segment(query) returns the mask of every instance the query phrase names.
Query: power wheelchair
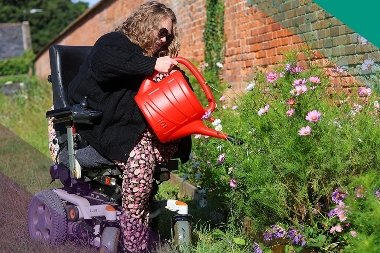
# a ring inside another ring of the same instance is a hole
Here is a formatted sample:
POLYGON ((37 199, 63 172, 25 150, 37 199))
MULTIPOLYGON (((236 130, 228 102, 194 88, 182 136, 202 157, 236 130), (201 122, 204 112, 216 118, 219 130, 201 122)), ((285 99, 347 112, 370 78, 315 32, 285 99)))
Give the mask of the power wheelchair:
MULTIPOLYGON (((57 160, 50 169, 52 180, 59 179, 64 187, 38 191, 33 197, 29 205, 28 214, 28 228, 31 238, 41 241, 46 241, 51 244, 61 244, 69 238, 77 238, 84 239, 91 245, 98 248, 100 252, 118 252, 120 234, 119 221, 119 216, 121 209, 121 194, 122 172, 116 164, 106 157, 100 154, 85 141, 75 130, 76 124, 91 124, 103 113, 89 108, 85 96, 80 104, 70 106, 67 102, 66 97, 68 84, 78 72, 80 66, 91 49, 91 46, 74 46, 52 45, 49 49, 51 75, 47 78, 52 84, 54 109, 46 112, 46 117, 53 119, 57 140, 60 147, 57 160)), ((171 161, 166 165, 157 166, 154 175, 153 187, 150 198, 150 217, 152 228, 157 224, 158 215, 165 209, 175 212, 171 219, 172 238, 175 245, 190 244, 192 231, 192 217, 188 212, 188 207, 186 203, 176 200, 155 200, 159 183, 169 180, 171 171, 177 169, 179 161, 186 162, 191 148, 191 140, 189 144, 185 142, 171 161)))

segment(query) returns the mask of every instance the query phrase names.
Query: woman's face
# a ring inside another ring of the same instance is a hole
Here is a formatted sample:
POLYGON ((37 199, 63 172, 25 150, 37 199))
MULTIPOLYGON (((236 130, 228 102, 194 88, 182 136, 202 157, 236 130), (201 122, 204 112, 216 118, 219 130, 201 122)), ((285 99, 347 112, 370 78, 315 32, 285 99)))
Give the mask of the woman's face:
POLYGON ((166 18, 161 22, 158 30, 155 30, 153 31, 154 41, 153 53, 155 53, 163 46, 164 46, 167 42, 168 44, 173 37, 172 32, 172 21, 170 18, 166 18))

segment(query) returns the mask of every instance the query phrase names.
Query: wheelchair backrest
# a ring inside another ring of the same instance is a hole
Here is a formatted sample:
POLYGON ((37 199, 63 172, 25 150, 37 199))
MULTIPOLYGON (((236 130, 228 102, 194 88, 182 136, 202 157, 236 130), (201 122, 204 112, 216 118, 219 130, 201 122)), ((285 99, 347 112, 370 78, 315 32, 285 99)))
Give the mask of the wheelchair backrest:
POLYGON ((53 93, 53 101, 55 109, 59 109, 70 106, 67 102, 67 92, 68 86, 72 79, 76 76, 78 72, 80 67, 89 53, 93 46, 76 46, 56 45, 52 45, 49 49, 50 62, 51 74, 51 78, 53 93))

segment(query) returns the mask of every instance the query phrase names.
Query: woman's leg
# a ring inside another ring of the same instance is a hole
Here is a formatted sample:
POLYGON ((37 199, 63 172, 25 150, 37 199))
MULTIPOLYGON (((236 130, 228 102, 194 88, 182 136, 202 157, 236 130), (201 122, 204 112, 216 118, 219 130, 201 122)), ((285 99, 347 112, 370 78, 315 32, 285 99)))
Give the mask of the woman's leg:
POLYGON ((147 249, 149 238, 149 198, 152 187, 153 175, 156 164, 166 162, 175 153, 177 149, 176 145, 166 145, 159 142, 156 136, 151 134, 150 130, 146 130, 139 138, 138 142, 130 154, 126 163, 119 163, 123 170, 123 180, 122 187, 123 191, 122 200, 122 212, 120 216, 120 224, 124 249, 128 252, 141 252, 147 249))

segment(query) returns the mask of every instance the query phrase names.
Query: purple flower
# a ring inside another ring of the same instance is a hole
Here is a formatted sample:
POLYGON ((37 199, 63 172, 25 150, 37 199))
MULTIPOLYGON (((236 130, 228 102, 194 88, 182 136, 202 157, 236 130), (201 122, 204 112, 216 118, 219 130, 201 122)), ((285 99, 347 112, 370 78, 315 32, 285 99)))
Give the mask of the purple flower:
POLYGON ((271 231, 267 229, 263 234, 265 240, 267 241, 271 241, 272 239, 272 235, 271 231))
POLYGON ((209 119, 211 115, 211 111, 209 110, 207 111, 206 111, 204 115, 203 115, 201 119, 204 120, 208 119, 208 117, 209 119))
POLYGON ((235 110, 239 107, 235 105, 233 106, 232 107, 232 108, 230 109, 235 110))
POLYGON ((271 228, 273 232, 273 237, 276 238, 285 238, 287 234, 285 229, 280 226, 276 225, 272 225, 271 228))
POLYGON ((220 97, 219 100, 220 101, 225 101, 226 97, 224 95, 220 97))
POLYGON ((368 44, 368 40, 367 40, 363 37, 360 35, 357 36, 357 41, 359 45, 364 45, 368 44))
POLYGON ((263 253, 263 252, 260 247, 259 244, 258 245, 255 241, 254 243, 254 245, 253 252, 256 253, 263 253))
POLYGON ((291 71, 290 70, 292 66, 291 63, 287 63, 285 66, 285 70, 287 71, 291 71))
POLYGON ((376 190, 374 194, 376 195, 379 201, 380 201, 380 190, 376 190))
POLYGON ((345 192, 338 190, 340 189, 335 189, 333 193, 332 194, 332 200, 337 204, 341 204, 343 201, 345 197, 346 193, 343 193, 345 192))
POLYGON ((225 153, 223 153, 219 155, 217 161, 218 165, 222 164, 225 160, 225 153))
POLYGON ((299 231, 294 229, 290 229, 288 232, 289 237, 292 243, 296 245, 300 245, 302 246, 306 245, 306 237, 299 232, 299 231))
POLYGON ((371 68, 372 68, 374 64, 374 60, 370 58, 365 60, 364 61, 361 68, 363 70, 371 70, 371 68))

